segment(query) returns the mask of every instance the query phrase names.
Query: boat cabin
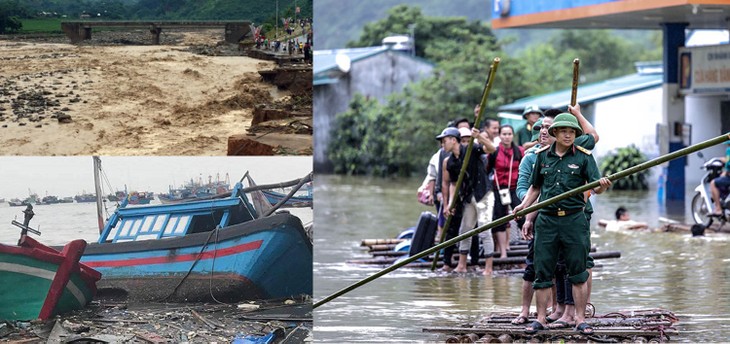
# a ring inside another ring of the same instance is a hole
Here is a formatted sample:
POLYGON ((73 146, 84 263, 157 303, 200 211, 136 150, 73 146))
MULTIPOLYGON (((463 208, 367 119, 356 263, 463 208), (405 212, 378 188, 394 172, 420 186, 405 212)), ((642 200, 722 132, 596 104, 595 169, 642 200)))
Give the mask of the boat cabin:
POLYGON ((133 207, 126 208, 126 200, 114 213, 106 224, 98 243, 137 241, 175 237, 179 237, 194 233, 209 232, 216 228, 224 228, 231 225, 246 222, 257 218, 257 212, 242 192, 242 183, 237 183, 229 197, 173 204, 133 207))

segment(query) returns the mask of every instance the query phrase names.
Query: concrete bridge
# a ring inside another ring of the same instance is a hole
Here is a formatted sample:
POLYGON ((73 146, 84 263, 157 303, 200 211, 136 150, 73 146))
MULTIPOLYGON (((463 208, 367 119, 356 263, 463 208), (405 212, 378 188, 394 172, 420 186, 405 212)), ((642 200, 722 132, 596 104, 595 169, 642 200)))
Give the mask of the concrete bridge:
POLYGON ((61 28, 69 39, 74 43, 91 39, 92 35, 92 28, 97 27, 148 28, 152 36, 153 44, 159 44, 161 29, 182 28, 225 28, 225 42, 235 44, 245 37, 253 34, 253 27, 251 21, 70 21, 61 23, 61 28))

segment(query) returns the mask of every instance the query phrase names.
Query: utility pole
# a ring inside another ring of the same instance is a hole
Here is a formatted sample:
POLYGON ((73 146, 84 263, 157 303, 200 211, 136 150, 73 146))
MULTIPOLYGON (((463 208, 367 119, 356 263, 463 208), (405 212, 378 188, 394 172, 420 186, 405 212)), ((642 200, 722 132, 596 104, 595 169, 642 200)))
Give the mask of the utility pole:
POLYGON ((415 23, 408 25, 409 31, 410 29, 410 34, 412 42, 411 41, 412 47, 412 56, 415 56, 416 54, 416 48, 415 33, 416 23, 415 23))
MULTIPOLYGON (((294 30, 296 30, 299 26, 297 22, 297 4, 296 0, 294 0, 294 6, 295 4, 294 13, 294 21, 293 25, 295 25, 294 30)), ((292 24, 290 22, 290 28, 292 24)))

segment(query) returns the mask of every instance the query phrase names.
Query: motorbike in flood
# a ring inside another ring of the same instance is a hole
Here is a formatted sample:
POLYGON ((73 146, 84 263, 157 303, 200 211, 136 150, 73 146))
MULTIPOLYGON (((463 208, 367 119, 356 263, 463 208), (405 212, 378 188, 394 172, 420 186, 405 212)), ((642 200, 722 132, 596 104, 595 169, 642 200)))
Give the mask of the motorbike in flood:
MULTIPOLYGON (((722 173, 722 170, 725 164, 721 158, 714 157, 705 162, 701 168, 706 171, 699 184, 695 189, 695 194, 692 199, 691 205, 692 215, 696 224, 702 224, 708 226, 712 223, 713 218, 718 218, 718 216, 712 216, 714 206, 710 187, 710 183, 722 173)), ((728 218, 724 214, 720 216, 722 222, 728 218)), ((704 158, 701 152, 697 154, 700 158, 704 158)))

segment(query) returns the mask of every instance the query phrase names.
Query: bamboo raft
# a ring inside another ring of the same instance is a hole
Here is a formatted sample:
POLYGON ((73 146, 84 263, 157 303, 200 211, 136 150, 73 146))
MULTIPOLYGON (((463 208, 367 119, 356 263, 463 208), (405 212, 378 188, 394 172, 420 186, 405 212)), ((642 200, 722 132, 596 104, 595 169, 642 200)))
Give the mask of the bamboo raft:
POLYGON ((446 343, 474 343, 549 342, 594 342, 605 343, 630 341, 635 342, 666 342, 680 333, 674 325, 680 321, 671 311, 660 309, 640 310, 614 312, 586 318, 586 322, 592 326, 594 330, 593 335, 583 335, 574 331, 573 327, 556 329, 554 328, 531 335, 525 334, 525 329, 535 318, 535 314, 531 314, 530 320, 525 324, 512 326, 511 322, 519 313, 493 313, 474 323, 468 323, 450 327, 431 327, 423 328, 423 332, 444 334, 446 343))
MULTIPOLYGON (((400 258, 408 255, 407 251, 395 251, 396 245, 409 239, 365 239, 361 241, 361 246, 373 257, 369 259, 364 259, 348 260, 347 264, 366 265, 376 265, 385 266, 394 264, 400 258)), ((499 270, 503 272, 511 271, 515 267, 525 263, 525 258, 528 252, 527 244, 523 242, 518 242, 511 245, 506 258, 493 258, 493 265, 495 270, 499 270)), ((620 258, 621 254, 617 251, 596 252, 597 247, 592 247, 590 255, 595 259, 620 258)), ((413 268, 430 268, 434 255, 430 255, 421 261, 414 261, 406 266, 413 268)), ((486 258, 480 257, 479 264, 483 266, 486 258)), ((436 263, 438 267, 443 267, 443 260, 436 263)), ((455 264, 459 254, 455 254, 453 263, 455 264)), ((515 270, 517 274, 523 270, 515 270)), ((498 256, 498 252, 494 253, 498 256)))

